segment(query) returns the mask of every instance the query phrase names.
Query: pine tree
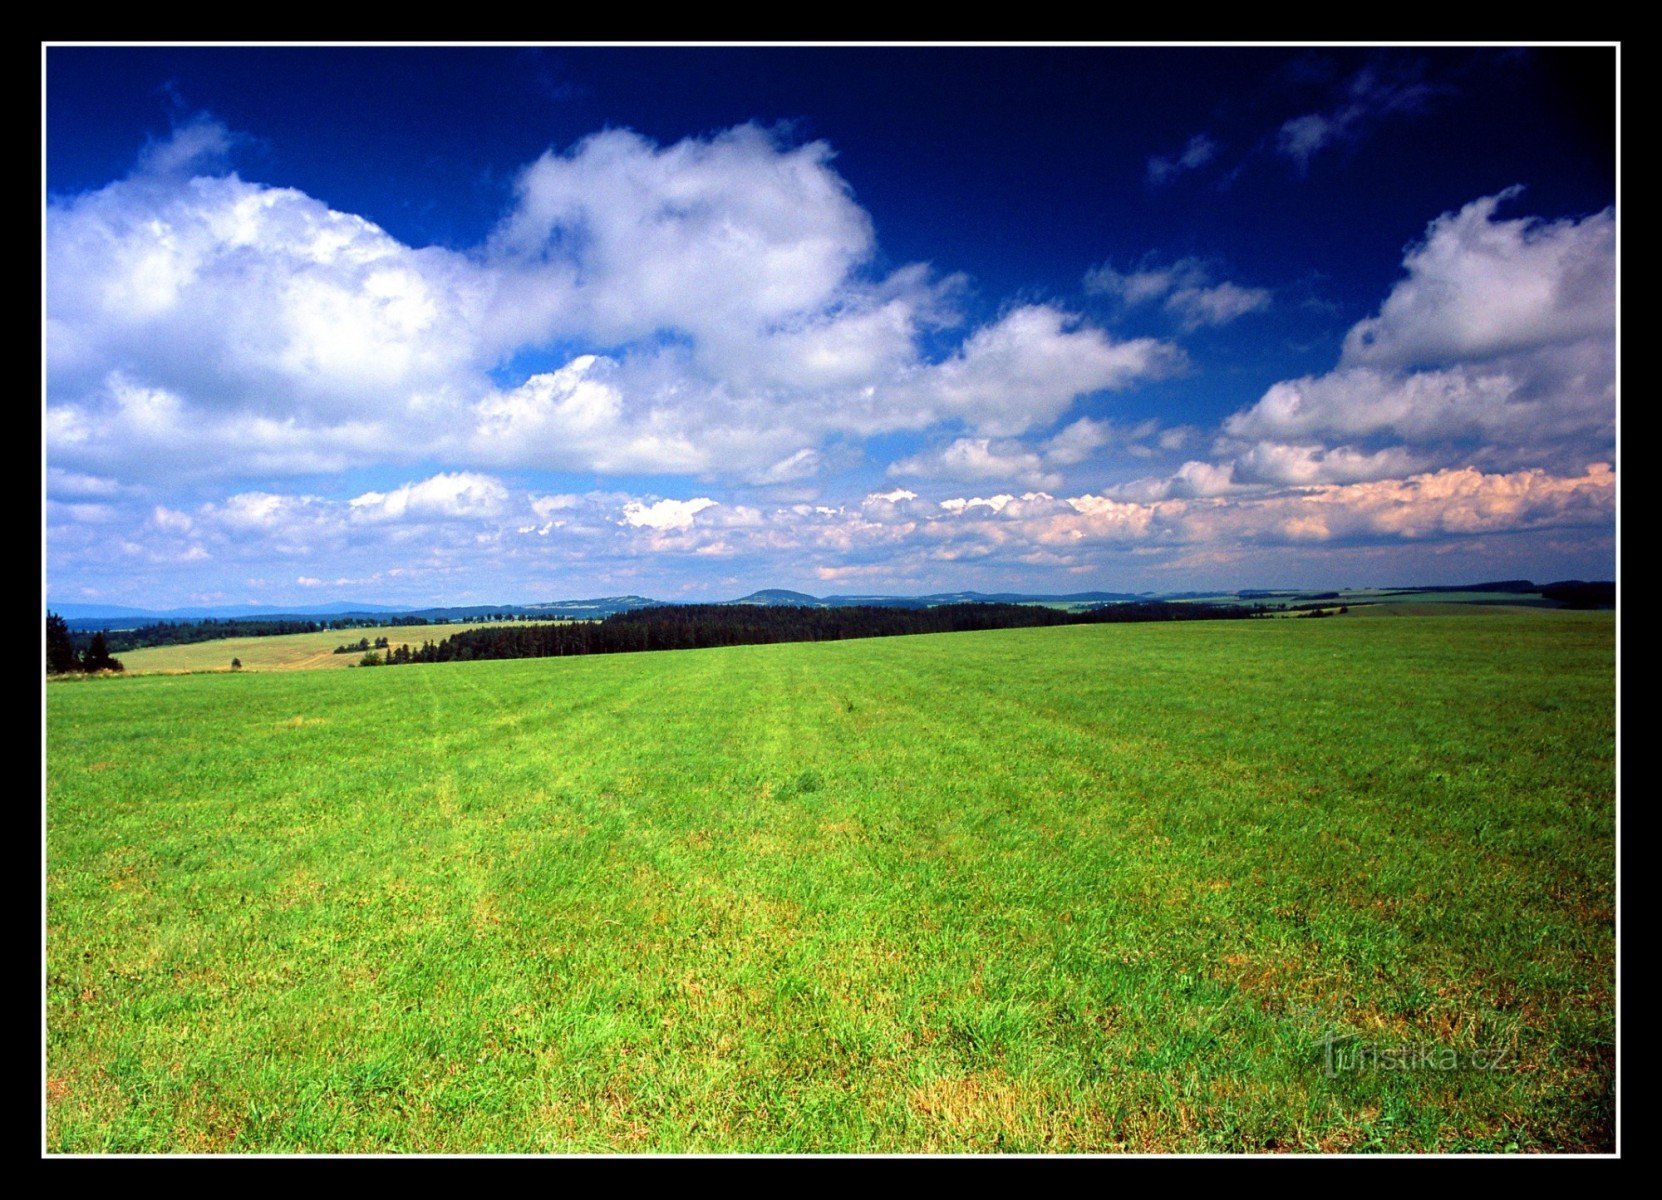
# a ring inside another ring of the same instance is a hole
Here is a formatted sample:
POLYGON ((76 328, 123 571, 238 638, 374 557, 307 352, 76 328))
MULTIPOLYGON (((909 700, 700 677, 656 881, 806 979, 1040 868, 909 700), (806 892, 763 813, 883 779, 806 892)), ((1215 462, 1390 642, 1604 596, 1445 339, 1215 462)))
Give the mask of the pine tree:
POLYGON ((82 662, 82 669, 88 672, 103 671, 122 671, 124 666, 110 655, 103 631, 97 631, 93 636, 82 662))
POLYGON ((81 666, 66 620, 54 613, 49 612, 46 617, 46 670, 50 673, 59 674, 77 670, 81 666))

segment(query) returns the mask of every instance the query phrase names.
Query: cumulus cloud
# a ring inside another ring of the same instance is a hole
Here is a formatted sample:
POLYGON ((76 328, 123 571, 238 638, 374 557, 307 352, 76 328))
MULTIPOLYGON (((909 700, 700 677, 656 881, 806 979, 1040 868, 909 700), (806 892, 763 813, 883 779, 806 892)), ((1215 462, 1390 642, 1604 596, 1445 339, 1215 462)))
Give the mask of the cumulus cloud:
POLYGON ((874 253, 872 222, 831 166, 832 150, 824 141, 788 148, 770 131, 748 124, 705 139, 688 139, 663 148, 628 130, 612 130, 589 137, 566 153, 547 152, 520 174, 515 209, 492 236, 491 249, 505 258, 564 279, 582 277, 581 295, 574 298, 585 324, 605 340, 628 341, 669 327, 720 340, 730 329, 753 331, 804 312, 820 311, 833 301, 850 273, 874 253))
POLYGON ((868 495, 858 503, 760 506, 597 492, 548 496, 489 481, 437 477, 350 499, 255 491, 161 515, 126 501, 111 504, 98 526, 73 525, 52 549, 58 566, 86 565, 85 586, 95 588, 148 568, 166 573, 182 564, 216 563, 226 572, 263 573, 274 559, 291 564, 286 579, 332 580, 349 553, 357 564, 350 583, 391 589, 477 586, 477 556, 491 555, 493 600, 503 600, 502 588, 548 599, 645 588, 641 577, 665 581, 690 564, 711 560, 729 563, 737 578, 778 580, 781 561, 800 579, 853 579, 939 589, 939 571, 1088 573, 1124 569, 1125 556, 1150 556, 1148 562, 1186 563, 1285 548, 1452 544, 1462 539, 1559 530, 1584 540, 1608 529, 1614 510, 1615 476, 1607 463, 1570 475, 1535 469, 1497 473, 1462 467, 1369 481, 1282 486, 1241 483, 1228 466, 1193 461, 1158 496, 1100 491, 1063 496, 1043 489, 953 492, 929 499, 906 487, 868 495), (366 542, 361 514, 393 510, 366 542))
POLYGON ((1190 256, 1164 266, 1148 261, 1128 272, 1122 273, 1106 262, 1086 273, 1084 284, 1087 292, 1112 297, 1128 308, 1157 301, 1189 332, 1207 326, 1220 326, 1269 307, 1273 296, 1268 289, 1242 286, 1228 281, 1216 281, 1205 262, 1190 256))
POLYGON ((1119 341, 1062 310, 1043 304, 1017 307, 993 325, 977 330, 949 360, 923 369, 894 389, 896 399, 903 398, 937 420, 956 419, 982 435, 1009 437, 1055 421, 1081 395, 1124 388, 1138 381, 1165 377, 1182 368, 1185 360, 1176 347, 1149 337, 1119 341))
POLYGON ((917 494, 907 489, 897 488, 887 493, 872 493, 867 496, 866 500, 890 504, 896 504, 917 499, 917 494))
MULTIPOLYGON (((1111 421, 1082 417, 1064 427, 1044 444, 1043 450, 1046 460, 1059 466, 1072 466, 1088 461, 1097 451, 1113 442, 1116 432, 1111 421)), ((1145 427, 1147 433, 1152 433, 1158 423, 1152 423, 1145 427)))
POLYGON ((1181 444, 1183 435, 1174 442, 1164 434, 1157 418, 1123 424, 1100 418, 1082 417, 1067 424, 1049 437, 1035 443, 1006 439, 961 437, 898 460, 886 469, 890 476, 970 483, 992 481, 1018 486, 1054 490, 1062 486, 1065 469, 1106 459, 1108 450, 1134 458, 1148 458, 1181 444))
POLYGON ((297 191, 247 183, 233 176, 159 180, 143 174, 50 206, 47 225, 48 380, 54 394, 75 399, 118 373, 140 385, 168 391, 202 407, 220 410, 242 408, 315 420, 379 411, 392 395, 401 398, 448 383, 480 354, 478 293, 487 283, 463 256, 435 248, 412 250, 361 218, 337 212, 297 191))
POLYGON ((611 130, 541 156, 518 177, 513 205, 484 245, 467 251, 405 245, 374 224, 299 192, 217 172, 236 138, 206 118, 147 148, 129 177, 47 206, 48 445, 54 468, 126 482, 213 475, 254 478, 436 460, 452 467, 729 476, 748 483, 799 483, 820 471, 830 443, 954 422, 993 437, 1052 422, 1080 396, 1161 376, 1179 360, 1174 348, 1149 338, 1121 342, 1048 305, 1021 306, 965 336, 955 352, 926 355, 924 336, 953 328, 963 281, 914 263, 876 274, 874 231, 823 142, 791 146, 779 132, 749 125, 662 146, 628 130, 611 130), (521 352, 576 346, 561 365, 515 380, 502 366, 521 352))
POLYGON ((896 461, 887 468, 890 475, 961 481, 991 480, 1016 482, 1035 487, 1060 487, 1061 475, 1045 471, 1043 458, 1036 452, 1014 442, 996 442, 986 438, 959 438, 945 446, 896 461))
POLYGON ((1516 191, 1481 199, 1431 222, 1424 240, 1407 249, 1405 274, 1377 312, 1351 329, 1333 372, 1278 382, 1256 403, 1223 422, 1226 437, 1248 441, 1304 444, 1312 440, 1394 440, 1451 459, 1473 459, 1504 466, 1553 464, 1569 470, 1608 455, 1613 447, 1615 368, 1614 315, 1615 285, 1614 218, 1610 209, 1576 220, 1495 219, 1497 206, 1516 191))
POLYGON ((204 504, 200 511, 201 517, 212 524, 227 529, 244 532, 267 531, 290 531, 323 513, 323 506, 314 496, 288 495, 259 491, 234 494, 219 504, 204 504))
MULTIPOLYGON (((1608 529, 1614 502, 1614 214, 1574 220, 1501 219, 1502 192, 1432 221, 1377 313, 1353 328, 1332 371, 1279 382, 1216 428, 1209 461, 1200 429, 1081 415, 1082 400, 1182 372, 1187 359, 1169 340, 1119 338, 1052 303, 1020 303, 980 327, 957 329, 957 283, 916 264, 879 274, 873 230, 821 142, 798 147, 751 125, 665 147, 620 130, 542 156, 521 175, 513 207, 487 243, 467 251, 408 247, 374 225, 298 192, 219 173, 235 138, 206 121, 148 148, 128 179, 48 204, 47 407, 49 570, 107 590, 144 571, 161 580, 183 563, 319 588, 353 555, 354 583, 437 593, 490 559, 493 575, 539 594, 559 581, 641 591, 654 564, 709 560, 777 582, 781 562, 807 578, 934 581, 933 570, 1084 572, 1131 554, 1190 563, 1250 547, 1331 546, 1608 529), (862 455, 864 439, 912 433, 886 472, 913 485, 836 501, 834 471, 862 455), (523 490, 515 473, 554 470, 582 476, 681 475, 701 482, 647 493, 523 490), (1063 486, 1115 454, 1153 457, 1195 455, 1164 474, 1067 496, 1063 486), (330 496, 285 489, 279 479, 373 467, 380 473, 330 496)), ((1125 306, 1158 305, 1185 331, 1224 324, 1270 305, 1270 292, 1226 281, 1192 258, 1091 271, 1086 287, 1125 306)))
POLYGON ((477 473, 456 472, 439 474, 417 483, 404 484, 390 492, 367 492, 348 501, 353 519, 374 522, 401 520, 410 517, 429 519, 461 519, 497 515, 503 510, 508 496, 506 488, 495 478, 477 473))
POLYGON ((1146 503, 1170 499, 1219 496, 1242 490, 1245 484, 1237 480, 1234 461, 1215 463, 1202 460, 1188 460, 1169 475, 1145 477, 1104 488, 1103 496, 1112 500, 1146 503))
POLYGON ((665 499, 649 505, 634 500, 624 506, 622 520, 629 525, 657 530, 690 528, 697 514, 716 505, 716 501, 702 497, 686 500, 665 499))
POLYGON ((1432 221, 1423 240, 1409 249, 1403 262, 1408 276, 1394 286, 1377 315, 1356 324, 1344 340, 1343 365, 1403 367, 1482 361, 1547 347, 1612 336, 1615 317, 1615 218, 1610 208, 1580 220, 1496 219, 1498 206, 1522 194, 1515 186, 1432 221))
POLYGON ((1327 447, 1317 444, 1285 444, 1265 441, 1255 444, 1233 459, 1234 472, 1243 482, 1279 485, 1304 485, 1359 482, 1401 477, 1421 468, 1421 462, 1404 447, 1388 447, 1368 453, 1349 446, 1327 447))

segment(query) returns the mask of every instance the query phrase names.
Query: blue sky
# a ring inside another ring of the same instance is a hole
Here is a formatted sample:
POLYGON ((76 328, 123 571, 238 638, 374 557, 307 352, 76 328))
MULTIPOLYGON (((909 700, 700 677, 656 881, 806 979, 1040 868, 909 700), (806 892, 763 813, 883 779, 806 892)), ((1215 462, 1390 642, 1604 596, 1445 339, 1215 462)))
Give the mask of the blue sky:
POLYGON ((826 593, 1336 586, 1613 575, 1615 514, 1615 52, 1609 49, 809 48, 58 48, 47 51, 47 573, 53 601, 118 603, 519 602, 626 592, 716 599, 771 585, 826 593))

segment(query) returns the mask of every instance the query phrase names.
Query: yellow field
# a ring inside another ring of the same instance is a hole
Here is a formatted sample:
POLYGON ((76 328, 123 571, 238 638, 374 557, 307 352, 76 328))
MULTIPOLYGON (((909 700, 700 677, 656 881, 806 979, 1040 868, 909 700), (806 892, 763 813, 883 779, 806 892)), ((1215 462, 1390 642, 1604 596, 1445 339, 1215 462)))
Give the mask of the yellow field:
POLYGON ((128 674, 230 670, 232 658, 239 658, 244 670, 342 669, 358 664, 363 653, 334 654, 335 647, 367 637, 372 644, 379 637, 387 637, 390 649, 406 643, 417 649, 424 640, 439 641, 462 629, 488 627, 489 623, 464 624, 456 623, 325 630, 320 632, 256 637, 236 637, 197 643, 123 651, 116 654, 128 674))

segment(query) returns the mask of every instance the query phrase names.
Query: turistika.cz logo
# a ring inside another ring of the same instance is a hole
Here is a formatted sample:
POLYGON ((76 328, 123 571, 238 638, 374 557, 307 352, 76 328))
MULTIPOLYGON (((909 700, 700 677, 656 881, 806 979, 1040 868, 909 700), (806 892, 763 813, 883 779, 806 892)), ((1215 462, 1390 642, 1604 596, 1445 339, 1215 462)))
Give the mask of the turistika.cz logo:
POLYGON ((1343 1074, 1367 1071, 1399 1072, 1414 1071, 1503 1071, 1511 1069, 1515 1062, 1514 1049, 1506 1046, 1461 1048, 1446 1046, 1401 1044, 1381 1046, 1337 1037, 1328 1031, 1321 1040, 1324 1073, 1331 1079, 1343 1074))

